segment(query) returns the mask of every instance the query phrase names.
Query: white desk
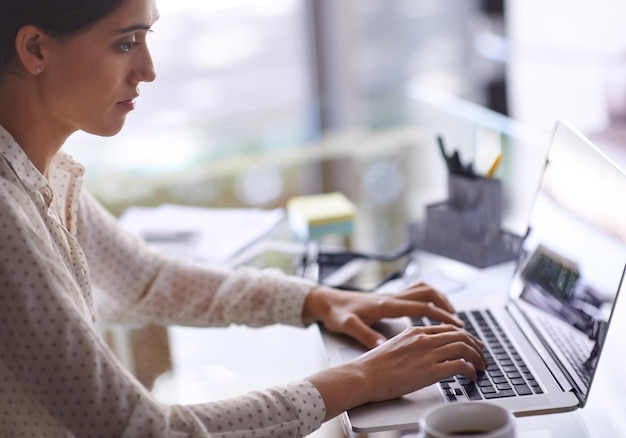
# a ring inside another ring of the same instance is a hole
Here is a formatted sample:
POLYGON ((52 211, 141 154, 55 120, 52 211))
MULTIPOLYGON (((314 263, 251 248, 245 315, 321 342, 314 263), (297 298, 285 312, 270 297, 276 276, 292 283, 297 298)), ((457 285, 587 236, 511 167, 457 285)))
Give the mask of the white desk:
MULTIPOLYGON (((326 366, 326 358, 319 331, 315 325, 306 329, 278 326, 256 329, 234 326, 226 329, 201 329, 176 327, 169 330, 174 371, 158 378, 153 392, 159 400, 170 403, 194 403, 214 400, 304 377, 326 366)), ((622 373, 626 359, 626 353, 622 347, 621 337, 626 333, 626 297, 621 297, 617 307, 614 324, 607 338, 605 349, 587 406, 574 412, 518 418, 519 438, 583 438, 587 437, 598 438, 626 436, 626 381, 622 373)), ((502 293, 511 274, 511 264, 503 264, 480 272, 455 262, 425 255, 420 257, 423 273, 429 273, 433 270, 463 281, 467 285, 463 289, 450 295, 452 300, 470 295, 502 293)), ((344 436, 341 426, 336 419, 325 424, 314 436, 326 438, 344 436)), ((398 432, 372 434, 378 437, 398 437, 398 432)))

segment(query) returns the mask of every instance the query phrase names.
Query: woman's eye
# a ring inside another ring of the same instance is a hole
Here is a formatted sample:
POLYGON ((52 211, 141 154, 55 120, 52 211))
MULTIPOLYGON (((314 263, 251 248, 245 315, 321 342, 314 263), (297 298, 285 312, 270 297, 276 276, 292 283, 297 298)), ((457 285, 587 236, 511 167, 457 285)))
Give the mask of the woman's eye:
POLYGON ((137 45, 137 43, 133 41, 131 42, 127 42, 119 43, 118 48, 123 52, 129 52, 133 47, 137 45))

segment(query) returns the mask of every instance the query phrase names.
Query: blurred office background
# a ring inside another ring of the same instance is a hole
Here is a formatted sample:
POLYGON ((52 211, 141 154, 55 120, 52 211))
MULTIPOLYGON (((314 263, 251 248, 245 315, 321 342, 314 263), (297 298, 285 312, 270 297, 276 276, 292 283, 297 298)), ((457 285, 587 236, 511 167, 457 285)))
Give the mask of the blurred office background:
MULTIPOLYGON (((196 204, 271 206, 281 203, 285 183, 272 165, 257 166, 239 174, 228 189, 214 174, 233 173, 248 157, 314 147, 320 139, 339 132, 385 130, 419 121, 414 86, 439 90, 548 131, 558 117, 565 117, 586 133, 619 143, 619 126, 626 115, 626 35, 621 24, 626 5, 618 0, 550 0, 248 0, 158 0, 161 17, 149 39, 158 74, 157 82, 143 85, 136 111, 129 116, 125 131, 110 140, 77 134, 65 148, 88 166, 88 185, 116 214, 132 203, 156 204, 162 200, 196 204)), ((323 183, 312 176, 305 191, 324 191, 323 183)))
MULTIPOLYGON (((412 84, 424 84, 506 113, 505 68, 498 53, 505 30, 502 3, 495 1, 439 0, 159 0, 161 17, 149 38, 158 75, 157 82, 142 85, 136 111, 129 116, 124 131, 110 140, 79 134, 72 138, 66 149, 88 166, 87 183, 97 196, 117 214, 129 204, 153 204, 165 201, 210 205, 274 206, 284 200, 284 178, 269 164, 238 172, 253 155, 314 148, 319 140, 337 133, 390 129, 415 123, 415 102, 408 92, 412 84), (239 173, 226 183, 215 175, 239 173)), ((303 191, 324 191, 323 183, 313 174, 303 191)))
MULTIPOLYGON (((156 82, 141 85, 141 96, 122 133, 112 138, 99 138, 79 133, 71 138, 65 149, 87 166, 86 185, 114 214, 121 214, 129 205, 156 205, 167 202, 218 207, 281 207, 292 195, 340 190, 348 194, 363 209, 384 210, 389 217, 371 224, 380 252, 395 248, 406 239, 403 220, 414 215, 410 208, 418 205, 405 188, 409 185, 442 187, 443 165, 434 145, 434 133, 441 133, 454 148, 471 142, 468 153, 476 160, 476 147, 491 143, 503 148, 504 138, 518 134, 507 122, 510 118, 541 134, 538 141, 546 141, 557 118, 566 118, 620 159, 626 149, 626 33, 622 24, 626 3, 619 0, 277 0, 157 0, 161 16, 149 40, 158 76, 156 82), (414 143, 423 142, 428 140, 416 156, 414 143)), ((514 163, 502 163, 515 178, 526 177, 525 164, 516 157, 514 163)), ((155 333, 135 333, 137 346, 154 344, 155 333)), ((446 193, 420 191, 420 202, 441 199, 446 193)), ((155 373, 149 370, 143 381, 149 384, 155 373)))

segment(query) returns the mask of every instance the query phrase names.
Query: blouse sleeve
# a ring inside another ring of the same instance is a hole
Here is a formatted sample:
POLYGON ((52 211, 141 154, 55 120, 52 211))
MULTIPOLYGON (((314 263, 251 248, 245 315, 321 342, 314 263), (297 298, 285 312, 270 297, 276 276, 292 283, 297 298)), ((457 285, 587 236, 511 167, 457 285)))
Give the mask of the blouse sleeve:
MULTIPOLYGON (((299 381, 214 403, 169 406, 158 402, 118 361, 103 340, 91 318, 76 298, 82 291, 68 262, 61 260, 37 219, 32 221, 13 199, 0 196, 0 320, 3 334, 0 344, 0 428, 3 436, 67 436, 156 438, 175 437, 305 436, 320 426, 324 417, 324 406, 318 391, 307 381, 299 381)), ((155 317, 200 319, 214 316, 223 323, 229 319, 230 305, 224 305, 224 311, 212 310, 213 300, 196 300, 196 306, 206 305, 201 311, 178 305, 176 310, 161 312, 152 309, 158 302, 152 298, 177 282, 160 273, 168 263, 135 245, 136 254, 150 256, 145 268, 135 263, 123 279, 131 282, 132 299, 114 298, 135 305, 127 314, 134 314, 144 307, 155 317), (137 267, 137 281, 130 273, 137 267)), ((282 295, 304 295, 306 287, 283 288, 282 295)), ((113 247, 127 252, 124 256, 131 259, 133 246, 119 243, 113 247)), ((255 316, 255 310, 245 310, 256 322, 281 318, 255 316)), ((200 267, 195 267, 183 276, 202 275, 200 267)), ((119 287, 125 283, 119 278, 112 283, 119 287)), ((296 314, 297 299, 290 303, 296 314)), ((92 225, 97 227, 108 223, 100 221, 92 225)), ((218 297, 220 291, 211 291, 218 297)))
POLYGON ((222 326, 234 323, 257 326, 279 323, 302 326, 302 310, 305 298, 314 285, 311 281, 285 275, 277 270, 263 270, 248 268, 229 269, 176 258, 169 258, 151 249, 139 238, 130 234, 120 226, 116 218, 109 213, 90 195, 84 192, 81 196, 80 208, 78 216, 78 238, 88 260, 100 318, 109 322, 133 324, 138 323, 174 324, 198 326, 222 326))

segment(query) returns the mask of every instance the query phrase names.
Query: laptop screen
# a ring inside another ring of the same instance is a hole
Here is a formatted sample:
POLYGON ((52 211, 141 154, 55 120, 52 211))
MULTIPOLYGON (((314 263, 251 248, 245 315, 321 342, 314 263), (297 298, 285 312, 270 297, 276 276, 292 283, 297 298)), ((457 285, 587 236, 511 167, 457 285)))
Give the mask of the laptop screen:
POLYGON ((513 299, 549 352, 561 367, 584 405, 601 351, 614 305, 623 279, 626 262, 626 211, 623 200, 626 189, 626 175, 588 140, 564 122, 559 122, 554 132, 544 174, 530 214, 528 232, 524 240, 512 286, 513 299))

